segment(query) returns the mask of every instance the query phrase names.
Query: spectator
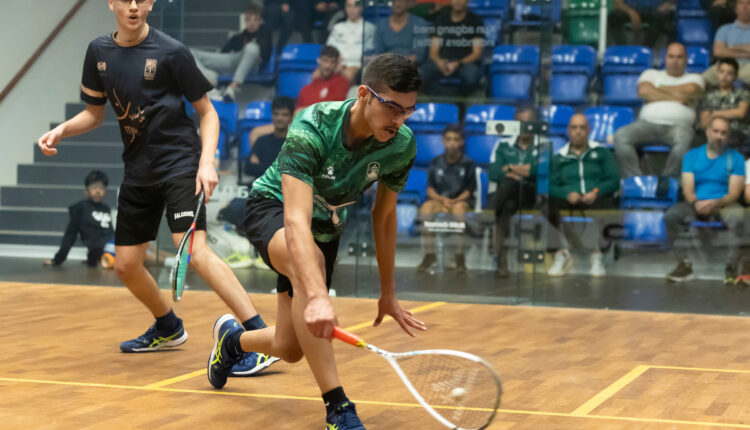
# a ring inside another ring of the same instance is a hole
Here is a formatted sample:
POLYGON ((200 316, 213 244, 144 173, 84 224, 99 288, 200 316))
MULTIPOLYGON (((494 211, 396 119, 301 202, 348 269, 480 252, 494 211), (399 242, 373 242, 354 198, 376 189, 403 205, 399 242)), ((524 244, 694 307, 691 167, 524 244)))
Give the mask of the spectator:
POLYGON ((674 28, 675 0, 626 0, 613 0, 613 9, 609 12, 607 22, 609 26, 609 33, 615 45, 641 45, 650 47, 654 46, 662 33, 670 37, 674 28), (630 24, 630 28, 637 34, 633 41, 629 41, 626 31, 626 24, 630 24))
POLYGON ((346 95, 349 88, 349 81, 343 76, 337 72, 340 64, 340 53, 334 46, 326 46, 322 48, 321 53, 317 61, 319 66, 313 73, 313 81, 301 89, 298 97, 297 104, 298 110, 316 103, 324 101, 341 101, 346 99, 346 95))
MULTIPOLYGON (((712 54, 716 58, 735 58, 739 64, 739 79, 746 85, 750 85, 750 0, 737 0, 736 7, 736 14, 737 18, 735 22, 721 26, 715 34, 712 54)), ((718 80, 716 74, 717 63, 703 73, 703 77, 706 83, 711 86, 718 86, 718 80)))
POLYGON ((44 261, 44 265, 59 266, 65 261, 70 250, 80 235, 82 241, 88 249, 86 264, 90 267, 96 267, 105 251, 105 247, 114 237, 110 207, 103 202, 108 184, 108 177, 102 171, 94 170, 87 175, 84 182, 86 199, 80 201, 69 207, 69 220, 59 250, 53 258, 44 261))
POLYGON ((439 10, 435 16, 435 21, 430 33, 429 60, 422 66, 421 71, 424 82, 424 92, 431 95, 467 95, 477 88, 481 77, 481 70, 478 63, 481 58, 484 38, 483 19, 467 9, 468 0, 451 0, 451 7, 445 7, 439 10), (459 86, 449 86, 443 85, 440 80, 445 77, 455 78, 459 80, 459 86))
MULTIPOLYGON (((549 203, 546 209, 546 215, 551 225, 559 231, 561 226, 565 237, 562 248, 556 252, 554 261, 548 272, 548 276, 562 276, 573 266, 573 259, 568 249, 568 245, 572 246, 573 250, 580 253, 584 250, 580 237, 569 223, 562 223, 561 210, 575 211, 585 217, 585 209, 604 209, 616 207, 613 195, 619 188, 620 181, 617 164, 609 149, 588 139, 590 129, 586 117, 582 114, 576 114, 571 119, 568 126, 569 141, 552 159, 550 166, 549 203)), ((596 242, 595 249, 591 254, 590 276, 601 277, 606 275, 601 251, 607 248, 602 242, 601 227, 596 221, 596 242)))
POLYGON ((337 22, 343 18, 345 18, 346 13, 344 12, 345 8, 344 1, 340 0, 315 0, 314 11, 315 20, 320 20, 323 24, 323 31, 322 38, 323 40, 327 39, 329 33, 337 22))
POLYGON ((434 21, 434 17, 437 12, 442 8, 450 5, 450 0, 415 0, 415 4, 409 12, 424 19, 430 21, 434 21))
MULTIPOLYGON (((459 125, 448 125, 443 132, 442 141, 445 147, 444 154, 436 157, 430 162, 426 194, 428 199, 421 207, 421 217, 423 221, 431 221, 435 213, 451 213, 454 221, 463 222, 465 218, 465 213, 469 210, 473 193, 475 189, 475 164, 473 160, 464 154, 464 135, 459 125)), ((422 261, 418 267, 418 271, 425 272, 437 261, 434 246, 434 234, 425 228, 423 232, 425 255, 422 261)), ((455 257, 457 274, 466 274, 463 238, 463 232, 457 234, 457 247, 455 257)))
MULTIPOLYGON (((508 236, 510 227, 510 218, 521 208, 529 209, 533 207, 536 196, 536 177, 538 154, 538 148, 534 141, 536 137, 532 134, 523 134, 516 137, 515 141, 499 141, 491 156, 489 170, 490 190, 496 182, 497 186, 492 201, 495 211, 495 245, 497 264, 495 276, 499 278, 507 278, 509 274, 507 263, 507 251, 505 247, 505 240, 508 236)), ((516 110, 514 119, 518 121, 533 121, 535 117, 534 109, 529 108, 521 108, 516 110)))
POLYGON ((244 169, 245 174, 254 178, 260 177, 276 158, 285 140, 289 126, 292 120, 294 111, 294 101, 288 97, 278 96, 271 103, 273 132, 259 137, 251 148, 251 152, 249 158, 245 164, 244 169))
POLYGON ((706 142, 704 132, 713 117, 720 116, 728 119, 730 123, 730 132, 727 144, 730 148, 738 150, 745 156, 750 155, 746 147, 748 135, 748 122, 746 116, 750 99, 750 93, 743 88, 734 88, 733 84, 737 76, 739 67, 737 61, 733 58, 720 58, 717 63, 717 75, 719 86, 707 93, 703 102, 700 120, 699 140, 701 145, 706 142))
POLYGON ((224 89, 223 98, 234 101, 235 97, 246 77, 251 72, 256 71, 269 60, 272 47, 272 43, 269 30, 263 26, 261 6, 251 3, 247 8, 244 15, 245 25, 245 30, 229 39, 219 53, 196 49, 191 50, 198 67, 207 79, 216 87, 219 73, 229 73, 233 75, 232 82, 224 89))
POLYGON ((713 28, 715 29, 727 24, 731 23, 735 20, 737 16, 735 12, 736 4, 736 0, 701 0, 702 9, 707 11, 713 28))
POLYGON ((647 142, 659 141, 673 146, 663 169, 663 175, 678 176, 682 158, 690 148, 694 136, 695 104, 703 96, 704 82, 699 74, 685 73, 686 61, 685 47, 679 43, 672 43, 667 48, 665 62, 665 70, 650 69, 643 72, 638 81, 638 96, 645 101, 638 120, 617 130, 614 136, 615 149, 623 177, 642 175, 636 150, 637 145, 647 142))
POLYGON ((375 25, 369 22, 364 22, 362 15, 362 6, 355 0, 346 0, 345 7, 347 19, 334 25, 331 32, 328 37, 327 44, 333 46, 338 49, 341 54, 342 62, 339 66, 338 72, 346 78, 350 82, 354 82, 362 64, 363 49, 367 51, 374 49, 375 25))
POLYGON ((429 25, 421 18, 408 13, 408 0, 394 0, 391 17, 378 20, 376 31, 375 42, 375 50, 378 54, 383 53, 394 53, 407 56, 413 61, 420 65, 424 61, 428 44, 426 33, 429 25))
MULTIPOLYGON (((279 34, 276 45, 276 51, 280 52, 287 43, 295 28, 296 10, 293 0, 264 0, 263 15, 263 20, 269 31, 273 32, 278 30, 279 34)), ((307 42, 311 41, 310 31, 308 28, 308 38, 304 39, 304 31, 302 38, 307 42)))
MULTIPOLYGON (((728 228, 728 257, 725 269, 725 284, 733 284, 737 276, 738 245, 743 216, 743 209, 737 202, 742 192, 745 179, 745 165, 742 156, 736 151, 726 146, 730 130, 729 121, 722 117, 713 117, 706 130, 708 143, 687 153, 683 161, 682 174, 682 185, 685 201, 680 202, 669 208, 665 214, 668 243, 673 247, 678 264, 674 270, 667 275, 668 281, 679 282, 691 280, 694 276, 692 265, 684 249, 674 246, 678 234, 694 219, 720 221, 728 228)), ((698 230, 703 249, 709 249, 715 230, 711 228, 698 230)))

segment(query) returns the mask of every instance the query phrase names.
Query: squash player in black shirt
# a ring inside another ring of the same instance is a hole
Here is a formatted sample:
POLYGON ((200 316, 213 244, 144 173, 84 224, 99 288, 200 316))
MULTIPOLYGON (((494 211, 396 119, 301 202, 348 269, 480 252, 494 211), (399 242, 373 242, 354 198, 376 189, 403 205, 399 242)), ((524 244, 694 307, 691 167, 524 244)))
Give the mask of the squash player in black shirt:
MULTIPOLYGON (((119 121, 123 144, 124 176, 118 199, 118 215, 115 230, 116 272, 131 293, 149 309, 157 321, 142 335, 121 344, 122 352, 149 352, 182 344, 188 339, 181 319, 176 316, 153 278, 143 265, 148 243, 156 238, 160 217, 166 205, 166 217, 176 245, 192 223, 197 196, 202 186, 208 200, 219 180, 213 166, 219 131, 219 119, 206 93, 213 88, 198 69, 190 52, 184 45, 146 23, 146 17, 153 7, 154 0, 108 0, 116 19, 117 31, 97 38, 89 44, 84 61, 81 96, 87 107, 82 112, 43 135, 37 142, 45 155, 54 155, 61 139, 88 132, 101 124, 104 114, 104 104, 109 100, 119 121), (194 123, 187 117, 182 100, 184 95, 200 116, 200 138, 194 123)), ((190 265, 217 293, 249 330, 266 327, 241 285, 231 270, 206 244, 204 210, 199 216, 190 265)), ((278 359, 249 352, 232 370, 233 376, 245 376, 262 370, 278 359)))

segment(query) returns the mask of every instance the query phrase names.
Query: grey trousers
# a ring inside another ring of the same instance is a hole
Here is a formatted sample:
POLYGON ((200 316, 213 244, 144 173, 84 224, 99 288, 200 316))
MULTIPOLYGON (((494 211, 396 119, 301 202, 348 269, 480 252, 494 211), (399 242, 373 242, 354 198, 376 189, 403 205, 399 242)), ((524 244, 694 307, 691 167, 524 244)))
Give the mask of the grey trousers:
MULTIPOLYGON (((672 206, 665 212, 665 220, 668 242, 673 248, 675 256, 679 262, 687 258, 687 250, 683 248, 674 246, 676 239, 680 232, 692 222, 699 219, 705 221, 721 221, 728 227, 727 244, 729 253, 727 263, 737 263, 740 243, 743 232, 744 209, 739 203, 733 203, 715 211, 706 217, 698 217, 693 205, 683 201, 672 206)), ((716 235, 717 230, 709 228, 699 228, 698 235, 702 249, 709 253, 711 252, 711 244, 716 235)))
POLYGON ((242 84, 249 72, 257 71, 261 61, 260 49, 257 43, 251 42, 246 44, 242 51, 228 53, 214 52, 195 49, 190 49, 196 61, 196 64, 203 74, 212 84, 216 85, 219 74, 228 73, 233 74, 233 81, 242 84))
POLYGON ((683 156, 689 151, 694 135, 692 124, 663 125, 651 123, 644 120, 637 120, 629 125, 622 127, 615 132, 614 139, 615 151, 619 164, 622 177, 639 176, 643 174, 639 165, 638 155, 636 149, 639 144, 650 142, 664 142, 672 147, 662 172, 662 176, 672 176, 676 177, 680 175, 683 156))

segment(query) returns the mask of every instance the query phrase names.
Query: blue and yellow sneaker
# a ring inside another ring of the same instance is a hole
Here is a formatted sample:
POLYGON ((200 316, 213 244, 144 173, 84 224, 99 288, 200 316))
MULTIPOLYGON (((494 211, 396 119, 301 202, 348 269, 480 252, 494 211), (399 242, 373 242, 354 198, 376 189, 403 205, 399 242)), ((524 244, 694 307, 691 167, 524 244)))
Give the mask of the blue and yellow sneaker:
POLYGON ((326 415, 326 430, 366 430, 364 426, 357 415, 354 402, 348 401, 343 403, 326 415))
POLYGON ((244 331, 242 325, 230 314, 226 314, 218 318, 215 323, 213 333, 214 341, 214 345, 208 361, 207 369, 207 373, 209 381, 213 387, 218 389, 223 387, 226 383, 229 374, 232 368, 240 359, 234 358, 227 348, 226 339, 238 331, 244 331))
POLYGON ((260 353, 252 352, 243 354, 242 358, 232 367, 230 376, 237 377, 245 377, 254 375, 262 371, 267 368, 272 364, 280 360, 279 358, 260 353))
POLYGON ((121 343, 120 347, 122 352, 129 353, 153 352, 166 347, 175 347, 187 342, 188 335, 183 326, 182 320, 178 318, 179 320, 179 325, 177 329, 171 332, 159 331, 156 327, 156 322, 142 335, 135 339, 129 340, 121 343))

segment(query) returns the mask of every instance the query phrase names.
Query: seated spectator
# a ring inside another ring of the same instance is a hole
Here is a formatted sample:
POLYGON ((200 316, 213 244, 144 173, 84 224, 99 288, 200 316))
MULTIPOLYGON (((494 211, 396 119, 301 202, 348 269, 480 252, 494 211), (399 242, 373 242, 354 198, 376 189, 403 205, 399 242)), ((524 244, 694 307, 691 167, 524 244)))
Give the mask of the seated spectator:
POLYGON ((340 64, 340 53, 334 46, 326 46, 322 48, 321 53, 317 61, 318 67, 313 73, 313 81, 301 89, 297 101, 298 110, 319 102, 328 101, 341 101, 345 100, 349 87, 349 81, 343 76, 337 72, 340 64))
POLYGON ((740 152, 745 156, 750 155, 749 151, 745 148, 748 138, 748 122, 746 117, 750 100, 750 93, 743 88, 735 88, 733 84, 737 76, 739 67, 737 61, 733 58, 723 58, 718 60, 717 65, 718 88, 708 91, 702 104, 702 109, 700 119, 699 141, 701 145, 705 143, 705 130, 713 117, 724 117, 730 121, 730 131, 727 146, 740 152))
POLYGON ((229 73, 233 75, 232 82, 224 89, 223 98, 234 102, 235 97, 246 77, 251 72, 256 71, 269 60, 272 47, 272 43, 269 30, 262 25, 262 6, 251 3, 245 11, 244 18, 246 27, 244 31, 231 37, 219 52, 214 52, 196 49, 191 49, 197 65, 201 71, 212 84, 216 86, 219 73, 229 73))
POLYGON ((638 96, 645 101, 639 115, 639 119, 633 123, 618 129, 614 136, 615 151, 624 177, 642 175, 636 148, 640 144, 657 141, 672 146, 661 175, 678 176, 683 156, 690 148, 694 135, 695 108, 698 100, 703 96, 704 82, 699 74, 685 73, 687 61, 685 47, 679 43, 672 43, 667 48, 665 60, 665 70, 650 69, 643 72, 638 81, 638 96))
POLYGON ((482 71, 478 63, 481 59, 484 37, 483 19, 467 9, 468 0, 451 0, 451 7, 445 7, 439 10, 435 16, 434 26, 430 30, 430 39, 429 59, 421 68, 422 77, 424 82, 423 90, 426 94, 447 96, 468 95, 479 86, 482 71), (443 85, 440 80, 445 77, 457 78, 461 83, 457 86, 449 86, 443 85))
MULTIPOLYGON (((533 134, 522 134, 511 140, 499 141, 491 156, 489 170, 490 191, 496 185, 492 201, 495 211, 495 245, 497 264, 495 276, 499 278, 507 278, 509 274, 507 263, 507 251, 505 247, 505 241, 509 234, 511 217, 520 209, 529 209, 533 207, 536 196, 536 176, 538 156, 538 148, 533 134)), ((514 119, 518 121, 534 121, 536 112, 530 108, 521 108, 516 110, 514 119)))
MULTIPOLYGON (((573 259, 568 249, 570 245, 578 253, 584 252, 584 247, 579 236, 571 224, 562 222, 562 211, 575 211, 575 215, 587 216, 584 211, 590 209, 607 209, 616 207, 613 195, 619 189, 620 181, 617 164, 609 149, 588 139, 590 129, 586 117, 582 114, 576 114, 571 119, 568 126, 569 141, 552 159, 550 165, 549 202, 546 208, 546 215, 551 225, 558 231, 562 228, 565 239, 561 248, 557 252, 553 263, 548 272, 548 276, 562 276, 573 266, 573 259)), ((602 229, 597 220, 596 225, 596 246, 590 257, 590 275, 594 277, 602 277, 606 275, 601 252, 607 245, 601 240, 602 229)))
MULTIPOLYGON (((675 241, 679 233, 694 220, 723 222, 729 231, 727 236, 729 253, 725 270, 725 284, 733 284, 737 276, 738 245, 743 217, 743 209, 737 202, 742 193, 745 180, 745 163, 740 153, 726 146, 730 129, 728 120, 721 117, 713 117, 706 131, 708 143, 692 150, 685 155, 682 170, 682 187, 685 200, 676 204, 668 209, 665 214, 665 220, 668 242, 673 248, 678 264, 674 270, 667 275, 668 280, 675 282, 687 281, 694 278, 693 268, 685 249, 675 246, 675 241)), ((697 230, 704 250, 710 249, 711 240, 716 230, 709 228, 697 230)))
POLYGON ((736 4, 736 0, 701 0, 701 5, 703 10, 707 11, 710 20, 713 28, 716 29, 726 24, 732 23, 736 18, 737 16, 735 12, 736 4))
MULTIPOLYGON (((273 32, 278 30, 279 34, 276 45, 276 53, 280 52, 287 43, 291 35, 295 29, 295 21, 296 13, 295 15, 296 6, 293 0, 264 0, 263 13, 263 21, 269 31, 273 32)), ((308 39, 304 39, 304 34, 303 39, 307 42, 312 41, 308 34, 308 39)))
POLYGON ((250 155, 244 166, 244 173, 253 178, 259 178, 273 162, 276 158, 285 140, 289 126, 292 121, 294 110, 294 101, 288 97, 280 96, 273 99, 271 107, 273 132, 259 137, 252 146, 250 155))
POLYGON ((315 0, 314 11, 314 20, 319 20, 323 22, 323 29, 322 40, 327 39, 329 33, 337 22, 343 18, 345 18, 344 5, 345 2, 341 0, 315 0))
POLYGON ((608 25, 608 33, 615 45, 639 45, 651 47, 655 45, 660 35, 671 36, 674 30, 674 17, 676 8, 674 0, 613 0, 613 9, 609 12, 607 21, 608 25), (627 23, 634 32, 633 40, 629 40, 626 30, 627 23))
MULTIPOLYGON (((451 213, 454 221, 463 222, 465 218, 465 214, 471 206, 473 193, 475 189, 475 164, 473 160, 464 154, 464 135, 459 125, 448 125, 443 132, 442 141, 445 147, 445 153, 436 157, 430 162, 426 194, 428 199, 422 206, 420 212, 423 221, 431 221, 435 213, 451 213)), ((422 229, 423 234, 425 255, 417 270, 425 273, 437 260, 434 247, 434 234, 426 228, 422 229)), ((463 233, 457 233, 457 247, 455 257, 457 274, 466 274, 463 238, 463 233)))
POLYGON ((357 75, 362 65, 363 48, 367 52, 374 49, 375 25, 369 22, 365 22, 362 17, 362 6, 355 0, 346 0, 345 7, 347 19, 334 25, 331 32, 328 37, 327 44, 337 48, 341 55, 342 61, 337 72, 344 76, 350 82, 354 82, 357 75))
POLYGON ((430 21, 434 21, 434 17, 437 12, 442 8, 450 5, 450 0, 415 0, 414 5, 409 12, 424 19, 430 21))
POLYGON ((375 43, 375 53, 393 53, 407 56, 419 65, 424 61, 429 41, 427 37, 428 23, 421 18, 408 13, 408 0, 394 0, 391 16, 378 21, 376 30, 375 43))
MULTIPOLYGON (((750 0, 737 0, 736 7, 736 14, 737 18, 735 22, 721 26, 715 34, 712 54, 716 58, 735 58, 739 64, 739 79, 746 85, 750 85, 750 0)), ((711 86, 718 86, 718 80, 716 74, 717 63, 703 73, 703 77, 706 83, 711 86)))

